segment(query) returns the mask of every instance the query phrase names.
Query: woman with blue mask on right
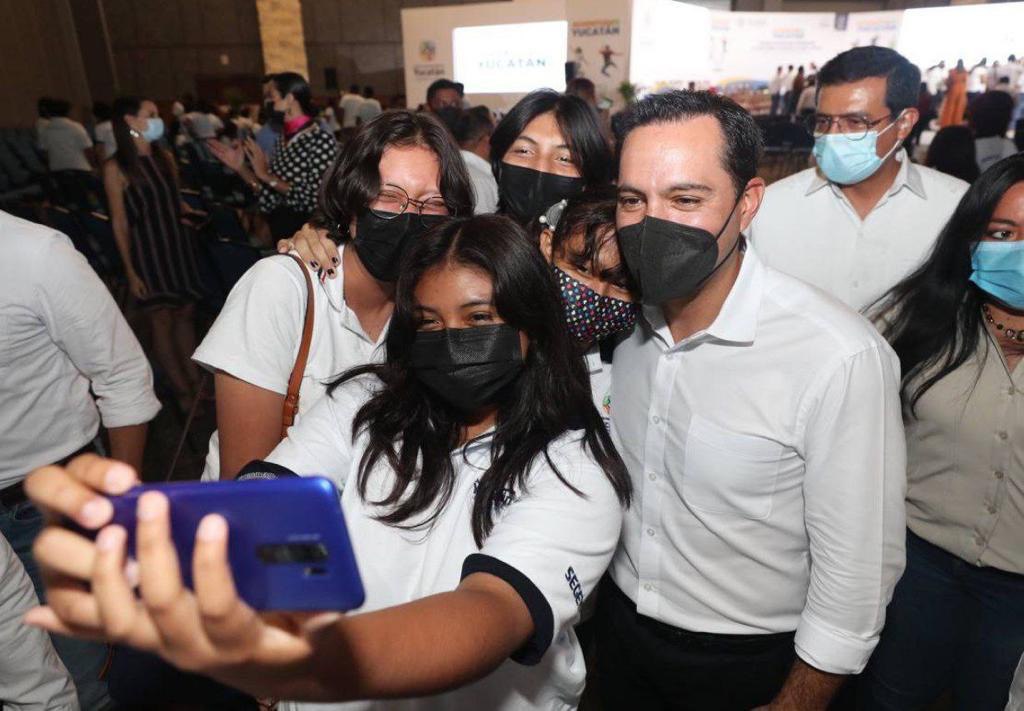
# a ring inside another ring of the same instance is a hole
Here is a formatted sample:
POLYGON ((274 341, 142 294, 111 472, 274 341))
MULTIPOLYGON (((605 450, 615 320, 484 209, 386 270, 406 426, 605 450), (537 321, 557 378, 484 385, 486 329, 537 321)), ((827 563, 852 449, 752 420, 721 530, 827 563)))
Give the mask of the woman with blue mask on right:
POLYGON ((204 295, 192 237, 181 222, 183 216, 195 212, 179 197, 177 168, 174 159, 161 143, 164 133, 164 124, 153 101, 138 97, 119 97, 113 104, 112 130, 117 146, 115 154, 103 164, 103 177, 112 232, 123 263, 130 292, 151 323, 153 351, 157 363, 166 375, 173 391, 176 405, 183 412, 188 412, 200 384, 199 372, 189 358, 195 347, 194 305, 204 295))
POLYGON ((1024 650, 1024 312, 1024 153, 1002 160, 980 176, 964 196, 927 261, 886 296, 877 310, 878 323, 901 360, 908 468, 906 572, 896 588, 879 644, 862 681, 864 709, 923 709, 951 687, 956 709, 1001 711, 1005 707, 1014 670, 1024 650))

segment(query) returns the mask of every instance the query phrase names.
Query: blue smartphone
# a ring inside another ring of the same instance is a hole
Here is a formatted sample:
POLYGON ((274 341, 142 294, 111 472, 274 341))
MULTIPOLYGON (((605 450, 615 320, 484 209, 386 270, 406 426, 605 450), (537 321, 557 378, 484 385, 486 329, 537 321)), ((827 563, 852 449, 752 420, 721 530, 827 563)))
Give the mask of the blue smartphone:
POLYGON ((115 513, 112 521, 128 530, 128 555, 135 556, 136 507, 139 496, 149 491, 159 491, 169 498, 172 534, 184 583, 192 589, 192 560, 196 530, 202 518, 211 513, 221 514, 229 524, 229 560, 238 595, 255 609, 290 611, 348 611, 362 606, 365 596, 340 504, 339 493, 330 480, 322 477, 292 477, 268 480, 212 482, 188 482, 138 486, 120 496, 111 497, 115 513))

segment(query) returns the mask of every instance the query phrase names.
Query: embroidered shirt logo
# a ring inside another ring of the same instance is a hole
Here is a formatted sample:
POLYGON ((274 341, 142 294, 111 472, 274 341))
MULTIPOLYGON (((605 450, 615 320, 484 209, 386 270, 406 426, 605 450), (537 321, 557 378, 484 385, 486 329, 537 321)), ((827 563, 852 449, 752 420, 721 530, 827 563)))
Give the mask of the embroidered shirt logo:
POLYGON ((565 577, 573 594, 575 601, 578 607, 584 601, 584 595, 581 584, 572 566, 570 566, 566 572, 565 577))

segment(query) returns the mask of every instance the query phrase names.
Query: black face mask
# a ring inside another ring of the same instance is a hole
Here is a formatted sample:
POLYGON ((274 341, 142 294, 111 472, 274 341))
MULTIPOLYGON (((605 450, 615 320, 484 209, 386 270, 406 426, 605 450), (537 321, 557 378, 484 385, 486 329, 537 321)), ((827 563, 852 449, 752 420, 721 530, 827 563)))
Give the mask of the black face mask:
MULTIPOLYGON (((727 260, 733 250, 718 263, 717 241, 728 224, 739 202, 738 198, 727 219, 716 235, 704 229, 648 216, 641 221, 618 229, 618 241, 623 258, 639 289, 643 304, 658 305, 693 294, 727 260)), ((738 238, 732 250, 741 242, 738 238)))
POLYGON ((274 101, 266 101, 264 104, 265 112, 268 124, 276 131, 279 132, 283 131, 285 120, 285 112, 274 109, 274 101))
POLYGON ((436 395, 460 411, 472 413, 494 403, 501 391, 518 377, 524 365, 519 332, 507 323, 488 326, 417 333, 410 352, 411 362, 417 378, 436 395))
POLYGON ((431 228, 446 221, 448 217, 433 215, 422 215, 408 212, 386 219, 368 211, 364 215, 358 218, 356 224, 356 236, 353 243, 356 253, 367 270, 375 279, 385 282, 394 282, 397 278, 401 258, 409 246, 431 228))
POLYGON ((502 162, 499 189, 505 214, 522 225, 530 223, 557 202, 575 196, 583 190, 584 182, 582 178, 566 177, 502 162))

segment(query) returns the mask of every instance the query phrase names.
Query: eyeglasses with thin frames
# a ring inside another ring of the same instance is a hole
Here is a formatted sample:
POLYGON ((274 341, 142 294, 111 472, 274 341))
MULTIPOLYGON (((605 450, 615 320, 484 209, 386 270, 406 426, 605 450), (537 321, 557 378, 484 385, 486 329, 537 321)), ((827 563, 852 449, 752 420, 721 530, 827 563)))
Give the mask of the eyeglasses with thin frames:
POLYGON ((405 190, 398 186, 388 184, 383 186, 378 194, 368 207, 371 213, 382 219, 393 219, 405 213, 412 205, 417 215, 449 216, 451 212, 449 206, 443 198, 439 196, 418 200, 411 198, 405 190))
POLYGON ((853 115, 834 116, 825 114, 815 114, 807 118, 805 125, 807 129, 816 139, 831 132, 833 126, 838 127, 838 133, 846 135, 852 140, 862 140, 871 129, 893 115, 889 113, 879 118, 872 120, 866 117, 853 115))

